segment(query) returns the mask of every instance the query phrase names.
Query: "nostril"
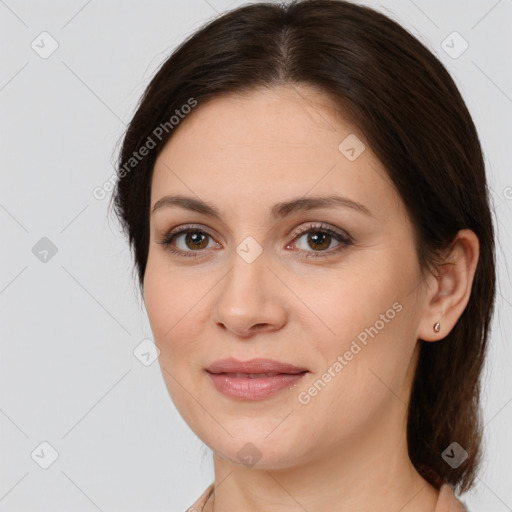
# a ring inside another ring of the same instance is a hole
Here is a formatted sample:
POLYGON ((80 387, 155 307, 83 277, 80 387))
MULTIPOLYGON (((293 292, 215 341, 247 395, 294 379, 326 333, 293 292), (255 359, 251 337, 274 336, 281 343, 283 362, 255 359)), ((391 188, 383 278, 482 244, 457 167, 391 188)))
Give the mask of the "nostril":
POLYGON ((259 324, 255 324, 251 329, 252 330, 256 330, 256 331, 268 329, 269 325, 268 323, 257 323, 259 324))

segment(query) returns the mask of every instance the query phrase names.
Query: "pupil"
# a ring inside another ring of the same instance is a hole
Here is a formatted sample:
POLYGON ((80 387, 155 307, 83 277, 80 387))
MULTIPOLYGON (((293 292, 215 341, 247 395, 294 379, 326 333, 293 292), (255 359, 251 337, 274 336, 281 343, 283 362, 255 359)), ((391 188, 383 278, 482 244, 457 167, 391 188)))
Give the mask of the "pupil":
POLYGON ((187 243, 190 242, 196 247, 194 248, 203 248, 201 244, 206 238, 204 234, 196 232, 192 232, 187 234, 186 239, 187 243))
POLYGON ((315 233, 310 235, 310 240, 312 239, 316 248, 324 248, 329 246, 329 242, 328 241, 325 245, 326 238, 327 240, 330 235, 325 233, 315 233))

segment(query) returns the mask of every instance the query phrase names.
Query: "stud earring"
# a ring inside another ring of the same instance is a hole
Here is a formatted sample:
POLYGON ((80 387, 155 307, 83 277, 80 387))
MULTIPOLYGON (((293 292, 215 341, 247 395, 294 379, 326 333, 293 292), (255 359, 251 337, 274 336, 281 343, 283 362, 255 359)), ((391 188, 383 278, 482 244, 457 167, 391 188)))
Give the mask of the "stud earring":
POLYGON ((436 333, 440 332, 440 323, 438 322, 434 324, 433 328, 436 333))

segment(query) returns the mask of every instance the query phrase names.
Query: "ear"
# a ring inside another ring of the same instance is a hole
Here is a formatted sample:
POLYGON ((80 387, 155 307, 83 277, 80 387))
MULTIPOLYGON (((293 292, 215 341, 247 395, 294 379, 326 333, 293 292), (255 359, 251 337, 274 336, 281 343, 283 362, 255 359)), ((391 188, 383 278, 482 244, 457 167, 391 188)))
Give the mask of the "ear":
POLYGON ((468 229, 459 231, 438 271, 437 275, 432 275, 428 281, 429 287, 425 297, 425 303, 424 312, 418 326, 417 338, 427 341, 437 341, 446 337, 453 328, 465 309, 469 300, 479 256, 479 241, 474 232, 468 229), (434 325, 439 322, 439 332, 434 331, 434 325))

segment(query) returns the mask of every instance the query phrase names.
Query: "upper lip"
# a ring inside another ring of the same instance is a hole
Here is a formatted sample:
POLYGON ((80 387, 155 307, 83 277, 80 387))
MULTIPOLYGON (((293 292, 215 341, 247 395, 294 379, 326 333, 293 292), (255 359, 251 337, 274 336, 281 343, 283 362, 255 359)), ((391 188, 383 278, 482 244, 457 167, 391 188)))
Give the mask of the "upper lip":
POLYGON ((304 372, 309 370, 304 368, 270 359, 257 358, 246 361, 242 361, 232 358, 217 360, 205 369, 210 373, 244 373, 251 374, 264 373, 287 374, 295 374, 304 372))

